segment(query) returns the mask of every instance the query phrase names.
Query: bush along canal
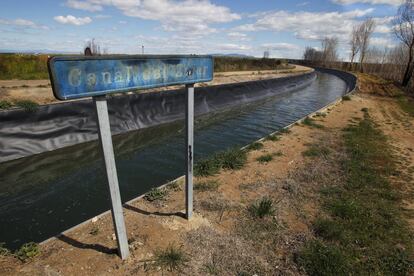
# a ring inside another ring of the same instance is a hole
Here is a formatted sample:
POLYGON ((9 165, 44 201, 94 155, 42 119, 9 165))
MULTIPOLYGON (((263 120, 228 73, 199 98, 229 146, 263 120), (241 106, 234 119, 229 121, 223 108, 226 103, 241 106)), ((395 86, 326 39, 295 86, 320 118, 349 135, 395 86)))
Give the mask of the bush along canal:
MULTIPOLYGON (((100 153, 96 142, 89 142, 7 162, 0 165, 0 237, 8 248, 14 249, 29 241, 39 242, 59 233, 109 209, 110 205, 100 153)), ((233 148, 239 148, 286 126, 343 96, 349 90, 349 84, 337 76, 327 73, 317 72, 317 78, 308 86, 292 92, 284 93, 245 105, 235 106, 223 112, 205 115, 196 119, 195 126, 195 159, 196 163, 218 152, 233 148)), ((184 171, 184 129, 183 122, 177 121, 172 123, 165 124, 123 134, 114 137, 116 159, 122 199, 127 201, 182 175, 184 171)))

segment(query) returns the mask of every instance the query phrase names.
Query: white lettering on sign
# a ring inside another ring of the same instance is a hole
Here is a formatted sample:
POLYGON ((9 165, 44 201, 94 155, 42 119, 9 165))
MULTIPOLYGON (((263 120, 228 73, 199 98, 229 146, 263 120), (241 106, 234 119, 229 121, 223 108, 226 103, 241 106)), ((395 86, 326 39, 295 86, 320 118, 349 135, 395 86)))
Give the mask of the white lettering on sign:
POLYGON ((76 87, 80 86, 81 82, 81 70, 77 68, 74 68, 69 71, 68 81, 69 80, 69 85, 76 87))
POLYGON ((88 73, 90 74, 87 74, 87 85, 89 88, 93 88, 95 87, 97 82, 96 78, 96 74, 92 73, 88 73))
POLYGON ((109 72, 102 72, 102 76, 103 82, 105 85, 111 84, 112 82, 111 77, 111 73, 109 72))
POLYGON ((104 85, 110 85, 113 83, 120 84, 124 83, 126 86, 132 84, 140 82, 140 73, 143 81, 156 80, 165 82, 169 81, 169 77, 181 79, 184 77, 193 77, 193 75, 204 76, 208 71, 208 67, 204 66, 195 68, 185 66, 184 64, 160 64, 156 66, 151 66, 144 64, 142 67, 138 66, 128 66, 117 68, 113 71, 97 72, 85 72, 78 68, 70 68, 68 75, 68 81, 71 86, 76 87, 80 86, 84 81, 89 89, 95 88, 100 82, 104 85), (99 78, 99 73, 102 78, 99 78), (81 77, 86 75, 86 78, 81 77))
POLYGON ((115 81, 116 83, 120 83, 124 81, 123 78, 121 71, 116 71, 115 74, 115 81))

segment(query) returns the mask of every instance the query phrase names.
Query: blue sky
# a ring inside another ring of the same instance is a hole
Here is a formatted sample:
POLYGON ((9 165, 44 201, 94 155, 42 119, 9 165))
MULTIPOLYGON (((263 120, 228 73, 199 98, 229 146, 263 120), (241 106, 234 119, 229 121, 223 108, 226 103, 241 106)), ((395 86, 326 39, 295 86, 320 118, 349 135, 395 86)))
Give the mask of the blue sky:
POLYGON ((336 36, 340 42, 340 54, 343 59, 349 58, 347 41, 353 25, 369 17, 374 18, 377 22, 376 31, 372 40, 372 45, 379 48, 392 48, 396 44, 391 31, 391 20, 402 0, 253 0, 200 0, 52 0, 16 0, 3 2, 0 11, 0 50, 50 50, 77 53, 81 52, 86 42, 93 38, 110 53, 123 53, 132 54, 141 52, 141 45, 145 45, 145 52, 149 54, 180 54, 237 53, 262 57, 264 50, 269 50, 272 57, 300 58, 306 46, 319 47, 321 38, 336 36))

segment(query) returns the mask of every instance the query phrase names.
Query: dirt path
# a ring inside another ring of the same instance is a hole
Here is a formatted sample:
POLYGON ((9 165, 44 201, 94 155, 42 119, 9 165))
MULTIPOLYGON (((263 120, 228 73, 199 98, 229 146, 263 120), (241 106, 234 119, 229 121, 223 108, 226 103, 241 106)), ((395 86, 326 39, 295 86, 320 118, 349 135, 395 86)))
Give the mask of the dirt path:
MULTIPOLYGON (((315 122, 324 128, 312 127, 301 124, 294 125, 288 133, 281 135, 279 141, 265 141, 262 149, 249 152, 247 164, 242 170, 224 171, 215 176, 196 179, 196 185, 203 183, 219 183, 218 188, 205 191, 195 190, 195 216, 189 223, 176 212, 184 212, 184 190, 181 182, 168 189, 168 196, 163 200, 150 202, 144 199, 139 200, 125 207, 125 214, 132 256, 126 261, 121 261, 114 253, 116 246, 111 218, 107 215, 96 220, 92 220, 58 239, 52 240, 40 246, 41 254, 24 264, 12 257, 0 257, 0 274, 7 275, 130 275, 162 275, 161 266, 157 263, 152 265, 159 251, 173 244, 188 254, 189 262, 182 272, 187 275, 204 275, 226 266, 227 271, 246 271, 250 273, 260 271, 272 271, 272 274, 297 275, 304 273, 294 265, 294 253, 300 245, 312 235, 311 222, 319 211, 319 200, 316 191, 319 179, 314 179, 315 175, 323 176, 331 171, 330 164, 313 164, 302 154, 312 144, 321 142, 329 143, 342 135, 342 129, 352 121, 363 118, 363 109, 368 108, 373 119, 389 138, 400 160, 399 168, 403 173, 393 179, 393 184, 404 192, 404 206, 408 214, 414 210, 413 182, 414 166, 414 132, 412 127, 414 118, 401 111, 395 99, 358 93, 349 101, 344 101, 315 117, 315 122), (264 195, 270 195, 278 207, 274 217, 277 225, 270 223, 265 227, 276 227, 275 234, 270 237, 248 221, 243 215, 248 205, 264 195), (277 248, 277 252, 272 252, 271 258, 255 254, 257 247, 264 250, 271 245, 277 248), (273 154, 275 160, 265 163, 260 163, 255 159, 265 154, 273 154), (305 179, 306 187, 294 181, 298 179, 305 179), (247 242, 250 235, 254 235, 256 243, 247 242)), ((169 273, 164 271, 164 275, 176 275, 177 272, 169 273)), ((338 181, 334 175, 330 175, 333 182, 338 181)), ((414 219, 410 222, 414 227, 414 219)))
MULTIPOLYGON (((47 104, 57 102, 53 95, 49 80, 0 80, 0 100, 6 100, 12 102, 20 100, 31 100, 39 104, 47 104)), ((214 73, 214 79, 212 82, 197 84, 197 86, 206 86, 248 81, 259 80, 289 76, 311 71, 312 69, 298 65, 294 69, 284 70, 245 71, 230 72, 214 73)), ((169 86, 171 87, 160 88, 148 90, 146 91, 161 91, 175 89, 179 88, 181 86, 169 86)))

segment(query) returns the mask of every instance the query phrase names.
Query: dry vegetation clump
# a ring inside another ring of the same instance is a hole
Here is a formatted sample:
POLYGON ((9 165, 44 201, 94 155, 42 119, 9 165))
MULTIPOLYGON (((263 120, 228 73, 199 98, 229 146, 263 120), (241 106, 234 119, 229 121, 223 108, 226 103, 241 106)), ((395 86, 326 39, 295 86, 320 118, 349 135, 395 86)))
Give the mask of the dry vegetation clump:
POLYGON ((380 77, 368 74, 358 73, 358 88, 360 92, 368 94, 375 94, 375 95, 391 97, 401 96, 402 93, 400 89, 395 85, 393 81, 387 80, 380 77))
POLYGON ((188 265, 187 269, 188 275, 195 275, 196 272, 199 275, 268 275, 272 268, 262 256, 257 255, 251 243, 236 235, 221 233, 210 227, 202 227, 186 234, 185 238, 187 247, 192 258, 188 265))

